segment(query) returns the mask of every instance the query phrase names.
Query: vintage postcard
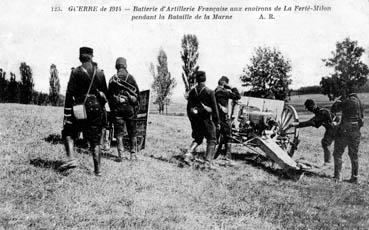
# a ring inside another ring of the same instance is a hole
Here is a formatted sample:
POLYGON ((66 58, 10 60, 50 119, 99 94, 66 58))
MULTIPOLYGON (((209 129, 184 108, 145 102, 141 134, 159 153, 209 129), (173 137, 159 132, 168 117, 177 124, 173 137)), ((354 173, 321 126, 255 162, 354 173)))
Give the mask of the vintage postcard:
POLYGON ((368 170, 369 106, 369 0, 212 0, 36 0, 32 1, 0 0, 0 166, 0 229, 369 229, 368 170))

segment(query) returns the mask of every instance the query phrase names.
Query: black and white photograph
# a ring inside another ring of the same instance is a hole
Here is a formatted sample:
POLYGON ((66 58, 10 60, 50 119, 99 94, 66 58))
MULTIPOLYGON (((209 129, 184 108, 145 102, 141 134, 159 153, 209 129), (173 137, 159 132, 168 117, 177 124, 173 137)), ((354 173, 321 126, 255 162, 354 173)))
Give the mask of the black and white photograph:
POLYGON ((216 229, 223 230, 268 229, 369 229, 369 0, 227 0, 138 0, 1 0, 0 8, 0 229, 216 229))

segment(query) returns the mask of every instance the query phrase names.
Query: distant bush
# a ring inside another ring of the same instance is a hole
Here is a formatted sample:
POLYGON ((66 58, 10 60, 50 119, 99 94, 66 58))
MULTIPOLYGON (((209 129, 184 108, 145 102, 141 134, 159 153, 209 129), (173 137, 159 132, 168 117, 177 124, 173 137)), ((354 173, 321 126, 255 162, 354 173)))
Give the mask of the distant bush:
POLYGON ((319 85, 315 85, 313 86, 309 86, 301 87, 295 91, 294 95, 312 94, 320 94, 321 92, 321 87, 319 85))
MULTIPOLYGON (((20 103, 27 104, 44 105, 48 105, 63 106, 64 104, 65 96, 63 95, 56 96, 54 91, 53 94, 54 101, 52 104, 51 102, 49 94, 37 91, 33 89, 33 83, 32 72, 30 67, 24 63, 22 63, 20 69, 22 77, 21 81, 17 81, 15 73, 10 72, 10 77, 8 80, 6 77, 6 72, 0 68, 0 102, 7 103, 20 103)), ((60 87, 59 83, 57 83, 58 87, 60 87)))

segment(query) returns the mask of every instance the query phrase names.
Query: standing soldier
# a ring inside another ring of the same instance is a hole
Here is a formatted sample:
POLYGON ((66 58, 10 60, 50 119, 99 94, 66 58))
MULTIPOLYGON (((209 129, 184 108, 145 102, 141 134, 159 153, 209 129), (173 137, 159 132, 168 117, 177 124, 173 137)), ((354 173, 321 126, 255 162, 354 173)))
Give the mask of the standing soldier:
POLYGON ((82 131, 85 138, 89 141, 94 163, 94 171, 95 175, 100 176, 101 172, 100 166, 101 162, 100 141, 103 123, 103 109, 104 105, 107 101, 105 96, 107 92, 106 80, 103 71, 97 68, 97 64, 92 61, 93 53, 93 49, 86 47, 81 47, 79 59, 82 64, 76 68, 72 68, 70 77, 67 88, 66 95, 64 113, 64 125, 62 135, 65 142, 66 153, 69 160, 61 166, 61 169, 73 168, 77 166, 77 163, 74 157, 74 138, 76 138, 78 131, 82 131), (80 118, 76 115, 78 112, 76 105, 81 105, 82 111, 86 116, 80 118))
POLYGON ((317 128, 321 126, 325 127, 325 132, 323 138, 321 139, 321 143, 324 153, 324 165, 327 165, 331 163, 331 153, 329 147, 333 142, 335 138, 337 129, 336 125, 338 121, 337 117, 332 112, 327 109, 323 108, 319 108, 312 99, 307 99, 304 104, 306 109, 311 112, 314 113, 314 117, 307 121, 301 122, 295 122, 290 125, 295 126, 299 128, 309 127, 311 126, 317 128))
POLYGON ((241 98, 237 88, 233 88, 229 86, 229 80, 227 76, 223 76, 219 79, 217 88, 215 90, 215 95, 218 107, 219 116, 220 122, 220 133, 222 137, 219 143, 218 151, 220 151, 225 144, 225 151, 220 153, 225 160, 231 160, 231 145, 229 141, 231 134, 231 120, 228 116, 228 103, 230 99, 234 100, 238 100, 241 98))
POLYGON ((356 94, 352 93, 347 96, 346 92, 343 92, 342 97, 333 104, 331 109, 334 113, 342 111, 341 122, 338 127, 337 137, 335 142, 333 155, 334 157, 334 177, 336 181, 342 181, 341 173, 342 165, 342 155, 347 145, 348 147, 348 154, 350 158, 351 162, 351 178, 348 182, 354 183, 358 183, 358 171, 359 167, 358 156, 358 150, 361 136, 360 129, 363 125, 363 107, 360 100, 356 94))
POLYGON ((187 109, 187 113, 191 123, 193 141, 190 147, 190 149, 185 155, 185 160, 189 161, 193 159, 193 152, 195 151, 196 147, 200 145, 205 137, 207 141, 206 156, 206 166, 210 168, 212 165, 212 161, 214 157, 215 152, 216 140, 216 130, 218 126, 219 117, 218 112, 214 91, 205 86, 206 76, 205 72, 199 70, 196 74, 197 85, 190 90, 188 97, 187 109))
POLYGON ((128 73, 127 68, 127 63, 125 58, 119 57, 116 61, 116 65, 117 73, 111 78, 109 82, 108 93, 108 98, 112 114, 116 137, 118 143, 117 147, 118 151, 118 160, 121 161, 124 150, 123 140, 124 132, 124 127, 126 127, 130 141, 130 159, 136 159, 137 144, 136 133, 136 123, 134 119, 136 115, 138 109, 139 99, 139 89, 136 82, 134 77, 128 73))

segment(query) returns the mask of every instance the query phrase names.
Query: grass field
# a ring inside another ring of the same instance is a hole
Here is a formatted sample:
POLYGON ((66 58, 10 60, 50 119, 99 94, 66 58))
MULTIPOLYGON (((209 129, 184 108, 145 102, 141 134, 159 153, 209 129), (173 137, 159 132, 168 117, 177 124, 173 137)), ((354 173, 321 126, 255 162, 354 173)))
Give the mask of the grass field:
MULTIPOLYGON (((80 151, 77 156, 81 166, 67 173, 58 172, 57 168, 65 157, 63 145, 57 140, 53 142, 50 137, 58 137, 62 126, 63 108, 31 106, 12 104, 0 104, 0 203, 0 229, 187 229, 369 229, 369 158, 368 154, 369 120, 365 119, 365 126, 362 130, 362 139, 360 151, 360 185, 355 185, 345 182, 336 184, 331 178, 333 168, 326 169, 317 174, 305 175, 298 180, 288 179, 270 164, 261 164, 251 161, 239 161, 236 167, 220 167, 217 171, 205 172, 186 167, 182 168, 168 161, 171 156, 178 154, 191 143, 190 136, 189 123, 186 117, 153 115, 149 117, 147 148, 141 152, 138 161, 117 163, 107 156, 102 159, 103 177, 94 177, 91 156, 80 151)), ((322 165, 323 155, 319 144, 323 129, 308 128, 301 130, 301 143, 294 157, 296 159, 303 158, 315 164, 322 165)), ((350 164, 346 153, 344 159, 344 178, 348 179, 350 175, 350 164)), ((301 119, 308 119, 308 115, 302 115, 301 119)))

